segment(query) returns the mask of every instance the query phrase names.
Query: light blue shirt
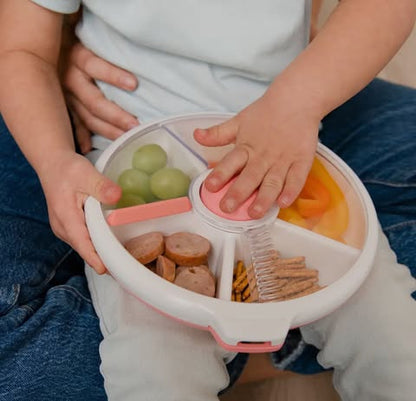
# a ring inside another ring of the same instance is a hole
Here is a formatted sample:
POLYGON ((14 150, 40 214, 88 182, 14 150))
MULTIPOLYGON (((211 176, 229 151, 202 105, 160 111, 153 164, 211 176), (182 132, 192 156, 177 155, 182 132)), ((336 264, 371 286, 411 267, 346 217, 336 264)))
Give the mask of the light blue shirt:
MULTIPOLYGON (((132 72, 138 77, 140 84, 135 92, 127 92, 103 83, 98 83, 106 96, 137 116, 142 122, 175 114, 205 111, 237 112, 262 95, 270 83, 302 50, 308 44, 311 0, 84 0, 83 4, 84 10, 82 23, 77 27, 77 33, 81 41, 94 52, 108 60, 132 72)), ((32 0, 56 11, 71 12, 79 6, 80 0, 32 0)))

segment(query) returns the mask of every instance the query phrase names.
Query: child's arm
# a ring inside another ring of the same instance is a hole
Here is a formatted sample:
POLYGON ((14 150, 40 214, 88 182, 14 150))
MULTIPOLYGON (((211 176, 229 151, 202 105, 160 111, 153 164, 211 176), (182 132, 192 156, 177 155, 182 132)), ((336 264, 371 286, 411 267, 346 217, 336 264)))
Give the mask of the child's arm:
POLYGON ((0 110, 16 141, 28 160, 37 172, 47 199, 51 225, 56 235, 63 239, 76 249, 85 260, 99 272, 103 272, 105 268, 94 250, 84 221, 83 204, 89 194, 106 203, 115 203, 120 195, 120 188, 97 172, 87 160, 75 153, 70 124, 58 78, 57 69, 62 21, 62 16, 47 10, 28 0, 3 0, 0 4, 0 100, 0 110))
POLYGON ((393 1, 389 0, 343 0, 311 43, 273 82, 262 98, 252 104, 226 123, 204 130, 196 130, 195 137, 202 144, 214 146, 235 142, 236 146, 216 167, 206 181, 208 189, 216 191, 222 187, 229 178, 238 173, 239 177, 221 201, 222 210, 231 212, 259 186, 259 192, 249 211, 250 215, 255 218, 261 217, 276 199, 281 208, 289 206, 297 196, 304 183, 316 149, 319 122, 324 116, 350 98, 374 78, 398 50, 412 30, 416 13, 416 2, 412 0, 393 1))

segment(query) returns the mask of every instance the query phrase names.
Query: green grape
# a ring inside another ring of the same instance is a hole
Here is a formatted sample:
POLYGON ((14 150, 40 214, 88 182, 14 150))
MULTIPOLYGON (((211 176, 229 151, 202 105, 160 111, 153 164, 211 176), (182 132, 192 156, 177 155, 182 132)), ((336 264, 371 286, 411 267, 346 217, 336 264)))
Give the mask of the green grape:
POLYGON ((150 186, 152 193, 160 199, 170 199, 179 197, 188 195, 187 194, 190 182, 190 178, 181 170, 176 168, 164 168, 155 172, 150 178, 150 186))
POLYGON ((167 160, 167 154, 162 147, 156 144, 148 144, 141 147, 134 152, 132 162, 133 167, 149 174, 152 174, 158 170, 166 166, 167 160))
POLYGON ((133 194, 138 195, 143 198, 147 202, 151 202, 155 200, 154 196, 151 191, 150 186, 150 177, 144 172, 139 170, 133 169, 128 169, 123 171, 120 175, 118 179, 118 183, 121 187, 124 193, 129 193, 133 194))
POLYGON ((127 207, 144 204, 146 203, 144 199, 140 196, 136 194, 123 192, 121 197, 116 206, 118 208, 122 208, 127 207))

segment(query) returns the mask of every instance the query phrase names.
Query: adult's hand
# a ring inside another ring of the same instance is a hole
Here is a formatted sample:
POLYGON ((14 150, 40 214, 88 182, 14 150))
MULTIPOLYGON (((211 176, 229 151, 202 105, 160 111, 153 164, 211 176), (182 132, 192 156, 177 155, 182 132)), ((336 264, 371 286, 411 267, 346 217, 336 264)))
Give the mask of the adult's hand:
POLYGON ((96 85, 94 80, 100 80, 126 90, 136 90, 138 83, 136 77, 131 73, 108 62, 96 55, 77 41, 68 51, 64 69, 62 73, 62 82, 68 106, 71 111, 75 127, 75 133, 82 153, 87 153, 91 148, 91 131, 110 139, 115 139, 124 132, 139 124, 137 118, 106 98, 96 85))

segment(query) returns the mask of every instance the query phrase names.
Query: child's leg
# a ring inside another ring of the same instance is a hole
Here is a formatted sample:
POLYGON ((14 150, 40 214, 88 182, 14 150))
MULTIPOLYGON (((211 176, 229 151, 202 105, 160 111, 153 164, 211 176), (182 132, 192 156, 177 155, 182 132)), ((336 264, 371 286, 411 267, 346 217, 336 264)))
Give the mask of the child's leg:
MULTIPOLYGON (((358 175, 366 186, 375 204, 380 222, 399 261, 409 267, 414 277, 416 276, 416 90, 376 79, 357 95, 331 113, 324 119, 320 137, 323 143, 337 153, 358 175)), ((296 342, 292 334, 292 345, 283 347, 282 351, 273 353, 272 357, 275 367, 293 370, 300 373, 312 373, 321 370, 315 361, 316 349, 312 346, 306 345, 303 340, 296 342)))
POLYGON ((54 236, 49 226, 45 202, 39 182, 34 172, 21 154, 0 117, 0 291, 0 401, 41 400, 102 401, 106 399, 99 367, 98 347, 101 337, 97 318, 92 307, 83 270, 83 262, 68 246, 54 236))
POLYGON ((341 308, 322 320, 301 329, 304 339, 322 350, 317 358, 323 367, 334 367, 334 385, 344 401, 414 401, 416 392, 416 303, 410 295, 416 288, 416 281, 411 276, 407 267, 399 264, 384 235, 380 230, 380 239, 373 269, 364 284, 354 296, 341 308))
POLYGON ((228 385, 229 378, 224 360, 231 355, 218 346, 210 333, 190 327, 162 315, 123 290, 117 282, 109 275, 99 276, 91 269, 87 267, 86 272, 93 301, 98 315, 104 339, 100 345, 101 371, 104 377, 105 387, 109 400, 135 401, 139 399, 148 401, 173 400, 205 401, 218 400, 217 393, 228 385))
MULTIPOLYGON (((416 389, 414 375, 416 364, 416 303, 410 295, 416 288, 415 283, 405 266, 397 264, 393 253, 389 248, 386 239, 382 236, 374 269, 363 287, 353 299, 337 312, 303 331, 305 338, 323 349, 319 357, 322 364, 335 367, 335 378, 337 387, 345 400, 388 400, 401 401, 414 400, 416 389)), ((375 204, 380 221, 393 249, 397 254, 399 262, 406 264, 412 274, 416 276, 416 101, 416 90, 382 81, 375 80, 359 94, 324 119, 321 140, 344 159, 355 171, 365 184, 375 204)))

